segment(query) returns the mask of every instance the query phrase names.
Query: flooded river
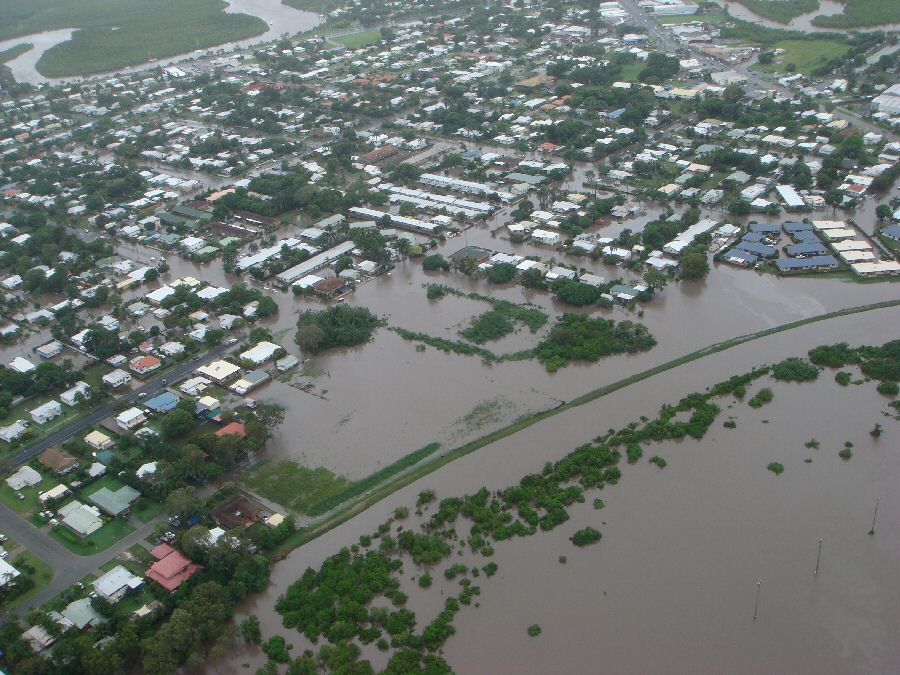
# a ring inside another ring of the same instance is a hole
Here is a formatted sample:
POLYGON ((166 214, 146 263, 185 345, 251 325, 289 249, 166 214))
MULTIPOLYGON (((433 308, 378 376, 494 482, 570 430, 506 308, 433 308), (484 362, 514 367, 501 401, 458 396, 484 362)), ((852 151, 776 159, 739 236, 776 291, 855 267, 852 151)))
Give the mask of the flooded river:
MULTIPOLYGON (((842 14, 844 10, 843 3, 833 0, 819 0, 819 6, 816 10, 795 17, 786 24, 779 23, 758 15, 738 2, 723 0, 713 0, 719 5, 725 7, 728 13, 738 19, 776 29, 788 29, 809 32, 818 32, 841 31, 837 29, 817 26, 812 23, 813 18, 820 15, 829 16, 842 14)), ((900 23, 894 23, 869 27, 862 27, 858 30, 873 30, 896 31, 900 30, 900 23)))
MULTIPOLYGON (((240 13, 258 17, 269 26, 264 33, 244 40, 224 43, 208 50, 203 50, 204 55, 245 48, 258 43, 274 40, 285 35, 292 35, 310 30, 321 22, 321 17, 315 13, 299 10, 282 4, 280 0, 224 0, 228 6, 223 10, 227 13, 240 13)), ((5 65, 9 66, 17 81, 35 85, 49 83, 80 81, 82 77, 46 78, 37 71, 37 63, 46 51, 68 40, 77 29, 67 28, 22 36, 0 42, 0 51, 25 43, 35 45, 32 49, 9 61, 5 65)), ((191 58, 199 57, 200 53, 186 53, 115 71, 121 73, 139 72, 144 69, 170 65, 191 58)), ((94 74, 89 77, 97 77, 104 74, 94 74)))
MULTIPOLYGON (((826 373, 814 384, 757 383, 774 388, 775 401, 755 411, 742 402, 724 410, 703 440, 645 445, 645 459, 635 467, 623 467, 623 481, 601 493, 608 507, 596 512, 590 502, 569 510, 573 519, 553 532, 495 545, 499 574, 480 581, 479 607, 464 607, 455 620, 457 634, 444 646, 444 656, 458 673, 593 673, 599 668, 613 672, 890 672, 900 663, 900 650, 894 636, 900 623, 900 589, 894 578, 900 559, 900 510, 889 490, 900 476, 894 421, 880 414, 887 404, 870 383, 842 388, 826 373), (585 524, 599 528, 605 537, 596 546, 576 550, 567 538, 585 524), (882 497, 876 536, 868 536, 875 496, 882 497), (854 443, 854 458, 845 463, 836 454, 847 440, 854 443), (821 572, 813 577, 818 538, 824 538, 821 572), (668 459, 664 472, 645 462, 652 453, 668 459), (757 579, 762 579, 758 622, 752 620, 757 579), (772 460, 786 465, 785 473, 777 477, 765 469, 772 460), (524 629, 533 622, 542 625, 542 636, 529 639, 524 629), (880 421, 885 435, 874 441, 867 432, 880 421), (822 443, 818 451, 803 447, 812 436, 822 443), (729 415, 737 420, 736 430, 720 426, 729 415)), ((460 459, 400 491, 276 564, 269 590, 242 605, 238 616, 259 615, 265 635, 282 634, 299 651, 309 646, 296 632, 283 629, 273 602, 304 570, 375 529, 398 505, 412 505, 418 492, 429 487, 441 497, 506 486, 608 429, 657 413, 661 405, 759 364, 802 353, 815 344, 844 340, 857 344, 894 337, 900 310, 892 309, 830 320, 759 340, 682 366, 550 419, 460 459)), ((425 592, 410 579, 415 570, 408 563, 403 586, 421 627, 436 615, 454 585, 442 579, 425 592)), ((238 653, 212 672, 239 673, 243 664, 261 665, 259 652, 238 653)), ((379 668, 385 659, 373 650, 364 654, 379 668)), ((460 562, 485 564, 466 555, 460 562)))

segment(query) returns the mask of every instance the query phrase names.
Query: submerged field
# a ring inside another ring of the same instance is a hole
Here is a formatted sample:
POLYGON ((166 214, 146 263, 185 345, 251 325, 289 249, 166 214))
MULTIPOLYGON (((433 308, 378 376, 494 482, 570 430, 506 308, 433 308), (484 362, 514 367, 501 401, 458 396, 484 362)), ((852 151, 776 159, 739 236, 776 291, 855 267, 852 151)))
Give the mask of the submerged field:
POLYGON ((791 19, 818 9, 820 0, 794 0, 787 2, 780 0, 736 0, 740 3, 759 16, 784 24, 789 23, 791 19))
POLYGON ((900 467, 895 449, 896 409, 871 380, 897 372, 842 363, 816 371, 807 364, 752 372, 753 366, 800 354, 825 339, 858 341, 870 333, 888 334, 896 309, 863 317, 845 317, 761 339, 634 384, 491 444, 402 489, 341 526, 297 550, 274 569, 271 588, 240 611, 261 616, 264 636, 282 635, 300 660, 303 649, 319 649, 307 639, 321 635, 380 668, 441 656, 455 672, 554 673, 563 654, 567 672, 595 672, 599 661, 615 672, 694 671, 760 672, 782 669, 799 672, 884 670, 899 657, 889 634, 898 620, 893 570, 899 559, 896 511, 884 506, 900 467), (358 634, 327 611, 312 616, 302 608, 347 572, 351 558, 387 583, 358 634), (752 620, 757 579, 764 579, 758 623, 752 620), (883 497, 875 536, 869 534, 875 496, 883 497), (817 540, 825 539, 821 572, 814 577, 817 540), (748 379, 705 390, 737 373, 749 373, 748 379), (755 404, 764 389, 774 393, 768 403, 755 404))
POLYGON ((259 35, 266 31, 268 25, 259 18, 243 14, 227 14, 223 11, 227 6, 223 0, 28 0, 0 0, 0 40, 18 37, 55 29, 76 28, 72 39, 48 50, 37 63, 37 70, 46 77, 76 76, 107 71, 142 63, 151 58, 161 58, 259 35))

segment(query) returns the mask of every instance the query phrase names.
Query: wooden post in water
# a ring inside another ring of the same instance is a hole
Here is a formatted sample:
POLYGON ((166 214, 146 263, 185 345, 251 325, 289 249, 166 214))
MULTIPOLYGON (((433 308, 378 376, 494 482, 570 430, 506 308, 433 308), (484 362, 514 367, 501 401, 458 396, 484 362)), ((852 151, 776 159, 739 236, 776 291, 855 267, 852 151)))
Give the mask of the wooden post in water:
POLYGON ((818 550, 816 566, 814 573, 814 576, 817 576, 819 569, 821 554, 823 539, 819 538, 818 546, 818 550))
POLYGON ((875 504, 872 525, 870 531, 867 533, 870 535, 874 535, 878 509, 880 498, 875 497, 875 504))
POLYGON ((763 580, 759 579, 757 583, 757 590, 755 603, 753 620, 756 621, 758 617, 758 609, 760 590, 761 585, 763 580))

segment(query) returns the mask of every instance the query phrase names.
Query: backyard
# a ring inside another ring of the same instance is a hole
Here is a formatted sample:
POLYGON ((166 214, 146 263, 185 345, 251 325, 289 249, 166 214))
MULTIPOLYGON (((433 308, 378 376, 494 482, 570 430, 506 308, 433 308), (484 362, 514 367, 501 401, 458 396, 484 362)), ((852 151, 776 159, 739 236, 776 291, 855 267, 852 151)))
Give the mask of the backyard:
POLYGON ((86 537, 81 537, 62 525, 54 526, 49 532, 49 536, 76 554, 84 556, 96 554, 108 548, 132 532, 135 528, 123 520, 117 518, 108 520, 101 528, 86 537))

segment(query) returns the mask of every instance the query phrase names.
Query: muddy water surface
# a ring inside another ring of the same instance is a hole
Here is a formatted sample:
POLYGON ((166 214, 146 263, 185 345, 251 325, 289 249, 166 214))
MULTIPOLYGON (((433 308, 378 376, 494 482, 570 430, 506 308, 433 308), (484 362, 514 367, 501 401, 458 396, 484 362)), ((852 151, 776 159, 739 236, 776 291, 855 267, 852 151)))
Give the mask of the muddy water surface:
MULTIPOLYGON (((444 646, 446 660, 459 673, 593 673, 601 665, 612 672, 890 672, 900 663, 900 651, 893 636, 900 625, 900 587, 893 581, 900 558, 900 512, 889 490, 900 475, 896 444, 897 422, 880 414, 887 404, 870 383, 841 389, 826 372, 815 385, 769 383, 776 400, 756 411, 738 402, 724 411, 704 440, 648 445, 640 465, 623 468, 623 481, 600 494, 608 507, 594 511, 590 492, 586 504, 571 510, 572 520, 551 533, 496 545, 497 576, 481 580, 480 607, 463 608, 455 623, 457 634, 444 646), (600 544, 580 551, 566 540, 575 530, 589 524, 605 533, 600 544), (868 537, 874 496, 882 496, 876 537, 868 537), (846 440, 854 442, 854 458, 844 463, 836 454, 846 440), (818 537, 825 538, 820 576, 813 577, 818 537), (756 580, 763 579, 758 622, 752 620, 756 580), (645 462, 654 453, 670 462, 664 472, 645 462), (785 474, 776 477, 765 469, 771 460, 785 464, 785 474), (535 640, 524 633, 530 623, 540 623, 544 633, 535 640), (886 432, 877 442, 867 434, 877 421, 886 432), (737 418, 735 431, 720 426, 728 414, 737 418), (803 447, 811 436, 821 441, 818 452, 803 447)), ((895 336, 900 309, 835 319, 764 338, 674 369, 538 424, 457 461, 398 492, 276 564, 269 590, 245 603, 238 614, 258 614, 265 635, 281 633, 300 650, 309 646, 297 633, 283 629, 273 609, 274 601, 303 571, 375 529, 399 505, 412 505, 418 492, 429 487, 441 497, 507 486, 611 427, 619 427, 641 415, 654 416, 662 404, 757 365, 801 353, 815 344, 845 340, 856 344, 895 336)), ((452 587, 441 580, 429 591, 422 591, 410 580, 404 587, 422 626, 435 616, 452 587)), ((242 663, 262 664, 259 653, 239 653, 215 672, 242 673, 242 663)), ((460 560, 481 566, 486 561, 465 556, 460 560)), ((366 652, 378 667, 384 657, 366 652)))

